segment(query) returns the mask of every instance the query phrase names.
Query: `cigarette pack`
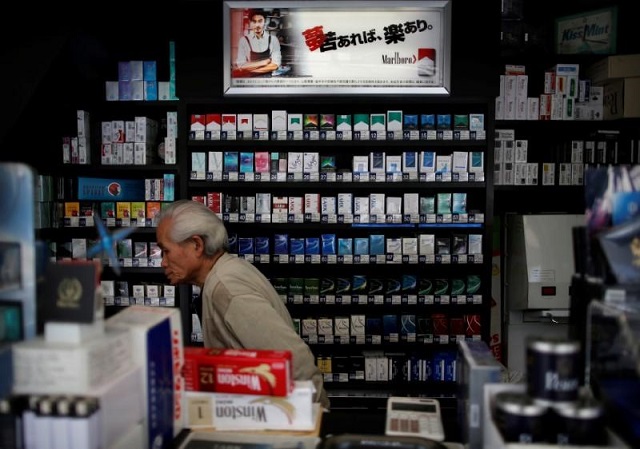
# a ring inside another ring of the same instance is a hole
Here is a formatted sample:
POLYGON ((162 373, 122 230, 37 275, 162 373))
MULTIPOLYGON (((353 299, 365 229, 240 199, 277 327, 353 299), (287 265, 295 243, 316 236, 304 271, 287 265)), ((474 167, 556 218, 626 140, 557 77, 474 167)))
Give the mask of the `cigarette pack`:
POLYGON ((257 133, 259 141, 266 137, 268 140, 269 124, 269 114, 259 113, 261 114, 253 114, 253 126, 254 134, 257 133))
POLYGON ((289 350, 255 350, 184 347, 185 363, 184 374, 187 391, 202 391, 248 395, 259 395, 286 396, 293 392, 292 363, 292 356, 289 350))

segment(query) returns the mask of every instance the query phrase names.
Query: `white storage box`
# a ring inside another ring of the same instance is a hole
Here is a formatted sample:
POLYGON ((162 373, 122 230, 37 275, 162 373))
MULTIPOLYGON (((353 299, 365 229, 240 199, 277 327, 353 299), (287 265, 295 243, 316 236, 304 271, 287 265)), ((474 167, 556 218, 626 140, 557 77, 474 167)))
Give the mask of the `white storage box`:
POLYGON ((13 347, 13 392, 17 394, 75 394, 86 395, 91 394, 98 388, 130 369, 132 365, 132 353, 129 333, 122 330, 110 330, 101 335, 85 341, 79 344, 71 343, 49 342, 40 337, 15 343, 13 347))

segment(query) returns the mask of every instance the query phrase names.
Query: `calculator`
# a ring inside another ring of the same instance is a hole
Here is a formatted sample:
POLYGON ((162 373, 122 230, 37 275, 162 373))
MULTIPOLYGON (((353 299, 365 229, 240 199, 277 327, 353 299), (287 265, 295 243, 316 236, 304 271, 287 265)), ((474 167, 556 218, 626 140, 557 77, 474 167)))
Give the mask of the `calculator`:
POLYGON ((387 406, 385 432, 386 435, 406 436, 416 436, 438 441, 444 441, 445 437, 439 401, 433 398, 405 397, 395 397, 388 397, 387 406))

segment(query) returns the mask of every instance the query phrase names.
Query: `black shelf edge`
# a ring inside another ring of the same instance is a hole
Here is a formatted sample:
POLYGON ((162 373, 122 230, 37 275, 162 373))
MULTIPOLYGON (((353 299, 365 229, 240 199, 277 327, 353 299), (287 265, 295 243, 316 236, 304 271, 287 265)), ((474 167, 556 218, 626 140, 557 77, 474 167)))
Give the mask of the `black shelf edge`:
POLYGON ((147 108, 153 108, 168 109, 173 108, 177 109, 180 103, 179 98, 174 100, 160 100, 150 101, 146 100, 138 101, 140 100, 112 101, 105 101, 99 105, 101 109, 119 109, 138 108, 142 109, 147 108))
POLYGON ((487 145, 487 140, 393 140, 380 139, 376 140, 189 140, 187 144, 189 148, 213 147, 217 147, 221 146, 226 147, 232 146, 237 147, 250 147, 254 148, 279 146, 284 148, 306 146, 345 147, 355 148, 362 147, 382 146, 393 147, 401 147, 406 148, 407 146, 456 147, 460 146, 469 147, 483 147, 487 145))
MULTIPOLYGON (((87 236, 88 234, 97 236, 97 227, 93 226, 79 226, 77 227, 65 227, 43 228, 36 229, 36 236, 43 238, 52 238, 70 236, 87 236)), ((134 229, 130 235, 132 236, 137 235, 155 235, 156 231, 156 227, 134 227, 134 229)), ((123 228, 111 228, 110 226, 109 230, 121 229, 123 228)))
POLYGON ((314 222, 306 222, 302 223, 288 222, 275 223, 238 221, 223 220, 225 225, 233 227, 237 225, 249 227, 257 226, 264 230, 273 228, 278 229, 286 228, 290 230, 293 226, 296 230, 303 230, 312 229, 317 230, 319 226, 330 226, 334 230, 381 229, 395 229, 399 230, 406 229, 410 230, 423 229, 466 229, 464 230, 476 229, 481 230, 487 225, 484 223, 387 223, 344 223, 314 222))
MULTIPOLYGON (((164 270, 160 267, 120 267, 121 274, 138 274, 155 275, 159 275, 164 276, 164 270)), ((112 274, 115 274, 112 267, 108 266, 104 266, 104 277, 108 277, 112 274)))
POLYGON ((112 165, 105 165, 99 164, 95 165, 89 164, 61 164, 55 168, 62 171, 68 170, 74 173, 87 171, 88 172, 94 171, 99 172, 108 171, 106 172, 131 171, 135 172, 146 171, 178 171, 181 167, 177 164, 169 164, 153 163, 155 164, 133 165, 118 165, 114 164, 112 165))
MULTIPOLYGON (((462 95, 438 96, 418 95, 414 96, 387 94, 358 94, 346 93, 341 95, 331 94, 314 96, 311 104, 320 106, 331 105, 344 105, 349 104, 348 109, 367 109, 366 104, 373 105, 379 108, 388 106, 407 105, 426 105, 444 108, 455 106, 465 107, 472 106, 479 108, 490 103, 495 98, 487 96, 466 96, 462 95), (355 96, 362 101, 351 105, 355 96)), ((253 110, 256 106, 256 99, 264 100, 264 95, 244 95, 240 96, 228 96, 223 98, 215 97, 186 97, 179 99, 183 104, 190 107, 201 106, 219 106, 229 107, 245 106, 253 110)), ((269 110, 278 109, 283 105, 292 106, 309 107, 310 101, 308 97, 296 96, 285 94, 269 95, 269 102, 266 106, 269 110)))
POLYGON ((405 191, 408 187, 417 189, 432 188, 471 189, 482 189, 486 187, 486 182, 392 182, 316 182, 296 181, 292 182, 282 181, 265 182, 249 181, 240 182, 232 181, 225 181, 189 180, 188 187, 194 189, 198 189, 219 188, 223 186, 226 188, 255 190, 257 186, 264 187, 270 191, 276 188, 281 187, 287 189, 307 189, 311 188, 316 189, 343 189, 347 188, 355 190, 365 190, 370 191, 374 188, 389 190, 401 190, 405 191))
POLYGON ((584 191, 584 185, 494 185, 494 191, 501 192, 523 192, 527 191, 529 192, 533 191, 549 189, 553 189, 557 193, 559 189, 560 191, 573 192, 579 192, 584 191))

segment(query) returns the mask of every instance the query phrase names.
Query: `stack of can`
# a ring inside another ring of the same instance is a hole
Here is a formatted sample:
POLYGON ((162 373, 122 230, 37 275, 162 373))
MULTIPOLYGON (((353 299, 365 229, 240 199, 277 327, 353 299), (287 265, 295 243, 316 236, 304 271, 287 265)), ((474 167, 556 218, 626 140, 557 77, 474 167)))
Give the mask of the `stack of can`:
POLYGON ((527 341, 527 387, 525 392, 504 391, 496 395, 493 410, 496 423, 506 442, 533 443, 545 442, 561 445, 606 445, 607 439, 603 407, 595 398, 581 392, 580 342, 574 340, 531 337, 527 341))

